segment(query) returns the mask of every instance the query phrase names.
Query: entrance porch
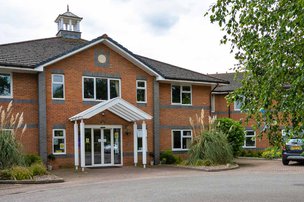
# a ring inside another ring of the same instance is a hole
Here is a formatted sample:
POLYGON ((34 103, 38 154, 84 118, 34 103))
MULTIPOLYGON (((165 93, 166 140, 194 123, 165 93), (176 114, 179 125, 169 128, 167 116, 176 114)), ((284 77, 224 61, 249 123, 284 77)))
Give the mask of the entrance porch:
POLYGON ((74 164, 76 170, 80 166, 83 171, 85 167, 116 166, 123 166, 123 144, 122 125, 106 125, 94 124, 86 125, 84 121, 94 116, 107 110, 127 121, 133 123, 133 157, 134 165, 136 166, 138 162, 138 153, 137 149, 138 145, 137 140, 137 122, 141 121, 142 139, 142 162, 144 169, 147 164, 147 129, 145 120, 151 120, 152 116, 131 104, 121 98, 116 98, 102 102, 90 108, 71 117, 70 120, 74 122, 74 164), (79 131, 80 133, 80 142, 79 139, 79 131))

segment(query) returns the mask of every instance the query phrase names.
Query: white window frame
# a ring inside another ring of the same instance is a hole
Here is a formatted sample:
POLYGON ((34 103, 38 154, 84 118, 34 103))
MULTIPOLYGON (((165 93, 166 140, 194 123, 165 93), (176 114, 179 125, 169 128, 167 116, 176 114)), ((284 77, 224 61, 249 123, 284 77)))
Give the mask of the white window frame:
POLYGON ((13 98, 13 74, 12 73, 4 72, 0 72, 0 75, 9 75, 10 77, 10 93, 11 91, 10 95, 6 96, 0 95, 0 98, 13 98))
POLYGON ((117 97, 121 97, 122 94, 121 89, 121 79, 113 78, 97 77, 86 76, 82 76, 82 97, 83 101, 105 101, 107 100, 102 100, 96 99, 96 79, 106 79, 107 81, 107 87, 108 95, 108 99, 110 99, 110 81, 113 80, 119 81, 119 96, 117 97), (84 79, 86 78, 92 78, 94 81, 94 98, 84 98, 84 79))
POLYGON ((52 99, 55 100, 65 100, 65 81, 64 74, 52 74, 52 86, 51 84, 52 91, 51 89, 52 93, 52 99), (63 86, 63 98, 54 98, 53 95, 54 95, 53 92, 53 84, 62 84, 63 86), (55 82, 54 80, 54 76, 62 76, 63 80, 62 82, 55 82))
POLYGON ((215 112, 215 97, 216 99, 215 95, 211 95, 211 112, 215 112))
POLYGON ((136 99, 137 103, 147 103, 147 81, 145 80, 136 80, 136 99), (145 92, 145 101, 138 101, 138 97, 137 90, 144 90, 145 92), (139 81, 140 82, 142 82, 146 85, 143 87, 138 86, 139 81))
POLYGON ((193 141, 193 131, 190 129, 172 129, 171 132, 171 145, 172 151, 188 151, 189 149, 190 148, 184 149, 182 148, 183 142, 183 138, 189 138, 190 136, 184 136, 183 133, 185 131, 189 131, 191 132, 191 141, 193 141), (181 132, 181 148, 174 148, 174 132, 176 131, 181 132))
POLYGON ((245 130, 244 139, 244 143, 243 148, 256 148, 256 131, 249 129, 247 130, 245 130), (254 143, 255 141, 255 145, 253 146, 246 146, 246 138, 249 137, 253 138, 254 137, 255 138, 254 143), (252 132, 255 134, 253 135, 247 135, 247 132, 252 132))
POLYGON ((192 85, 185 85, 175 84, 171 84, 171 105, 179 105, 192 106, 192 85), (180 88, 180 103, 174 103, 173 100, 173 93, 172 86, 179 86, 180 88), (184 93, 190 93, 190 104, 183 104, 182 101, 182 94, 184 93), (184 92, 183 87, 190 87, 190 91, 185 91, 184 92))
POLYGON ((55 155, 66 155, 66 148, 67 150, 66 145, 66 130, 64 129, 53 129, 52 132, 52 153, 55 155), (64 152, 60 153, 55 153, 54 148, 54 140, 57 139, 64 139, 64 152), (63 131, 63 137, 55 137, 55 131, 63 131))
POLYGON ((244 96, 240 96, 240 99, 238 101, 234 101, 234 111, 241 111, 241 108, 243 104, 245 97, 244 96), (237 103, 240 102, 241 103, 241 107, 239 108, 237 107, 237 103))

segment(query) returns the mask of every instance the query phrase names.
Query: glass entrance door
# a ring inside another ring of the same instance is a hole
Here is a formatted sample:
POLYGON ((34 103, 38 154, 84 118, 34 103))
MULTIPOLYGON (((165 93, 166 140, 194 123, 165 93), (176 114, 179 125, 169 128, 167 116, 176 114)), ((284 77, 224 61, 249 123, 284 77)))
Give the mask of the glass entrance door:
POLYGON ((93 128, 85 128, 85 165, 90 167, 91 166, 104 166, 117 165, 121 165, 121 160, 122 156, 121 149, 121 128, 100 128, 100 126, 97 126, 93 128))
POLYGON ((112 164, 113 145, 113 140, 112 129, 103 129, 103 143, 104 153, 103 164, 112 164))

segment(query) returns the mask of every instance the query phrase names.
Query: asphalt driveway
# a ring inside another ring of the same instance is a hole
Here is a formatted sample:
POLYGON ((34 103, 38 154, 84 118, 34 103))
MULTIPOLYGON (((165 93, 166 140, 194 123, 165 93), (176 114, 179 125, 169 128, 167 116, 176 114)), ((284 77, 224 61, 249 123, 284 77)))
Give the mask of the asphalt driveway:
POLYGON ((239 169, 214 173, 170 167, 156 166, 147 169, 132 167, 95 169, 88 169, 85 173, 79 172, 76 173, 70 170, 58 170, 53 172, 57 175, 65 178, 66 182, 58 184, 34 185, 0 185, 0 201, 105 201, 303 201, 304 175, 304 166, 299 164, 292 164, 289 166, 283 166, 280 161, 238 159, 239 169))

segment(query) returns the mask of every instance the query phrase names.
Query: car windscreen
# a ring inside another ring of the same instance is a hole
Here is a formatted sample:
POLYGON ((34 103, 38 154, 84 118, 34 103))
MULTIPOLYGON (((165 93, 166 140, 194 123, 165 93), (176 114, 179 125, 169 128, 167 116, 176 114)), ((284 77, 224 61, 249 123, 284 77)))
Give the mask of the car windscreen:
POLYGON ((290 138, 287 142, 287 144, 303 144, 304 140, 303 139, 293 138, 291 140, 290 138))

